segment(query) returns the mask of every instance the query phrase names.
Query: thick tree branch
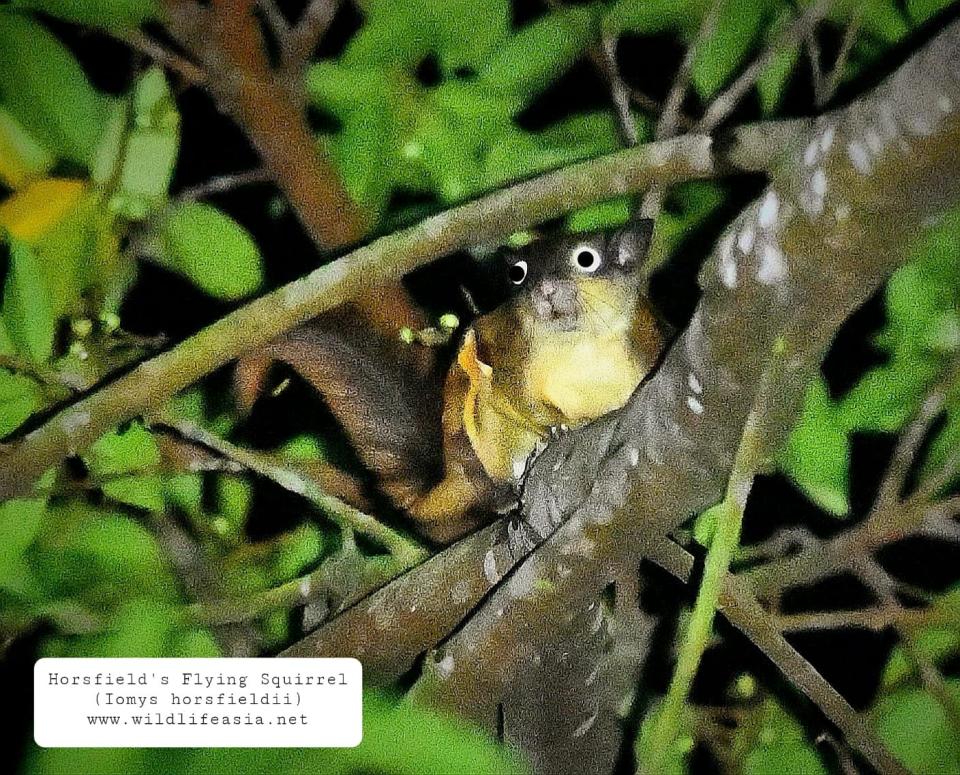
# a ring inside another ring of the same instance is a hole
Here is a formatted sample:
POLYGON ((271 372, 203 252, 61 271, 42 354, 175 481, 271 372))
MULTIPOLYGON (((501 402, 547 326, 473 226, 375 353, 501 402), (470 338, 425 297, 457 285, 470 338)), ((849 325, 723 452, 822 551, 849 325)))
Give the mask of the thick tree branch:
POLYGON ((348 194, 333 164, 319 153, 316 141, 307 124, 304 112, 279 74, 274 72, 269 63, 261 30, 254 15, 253 0, 214 0, 209 7, 202 7, 188 0, 166 0, 168 29, 183 47, 202 65, 207 77, 206 84, 223 109, 230 113, 248 137, 315 243, 323 250, 355 243, 365 234, 368 226, 364 216, 348 194))
POLYGON ((396 279, 422 264, 468 246, 500 240, 516 230, 587 204, 644 188, 655 181, 673 183, 716 175, 727 168, 724 160, 715 158, 711 139, 704 136, 687 136, 673 140, 623 151, 540 176, 429 218, 413 227, 379 239, 310 274, 248 304, 56 414, 37 429, 6 446, 0 456, 0 499, 29 491, 31 485, 45 470, 81 450, 110 429, 148 410, 244 352, 264 344, 313 317, 360 294, 365 289, 396 279))
POLYGON ((904 249, 926 219, 942 211, 960 195, 960 23, 952 24, 887 81, 850 107, 819 119, 813 132, 790 151, 773 176, 771 187, 731 225, 702 271, 703 298, 688 329, 674 345, 654 378, 640 389, 620 413, 559 439, 538 459, 524 488, 527 524, 548 538, 540 549, 523 560, 444 647, 455 668, 441 677, 425 672, 417 694, 482 723, 491 697, 499 696, 547 638, 552 624, 599 593, 619 569, 636 565, 654 539, 717 500, 768 355, 773 347, 785 353, 786 367, 771 388, 777 407, 770 444, 776 446, 789 429, 804 387, 839 325, 904 259, 904 249))

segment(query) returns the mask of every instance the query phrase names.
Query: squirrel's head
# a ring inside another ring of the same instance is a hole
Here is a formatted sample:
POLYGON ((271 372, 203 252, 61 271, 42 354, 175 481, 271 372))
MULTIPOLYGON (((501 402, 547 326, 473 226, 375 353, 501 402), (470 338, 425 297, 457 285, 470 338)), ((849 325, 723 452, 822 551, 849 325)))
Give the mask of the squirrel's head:
POLYGON ((503 254, 503 270, 513 291, 511 303, 517 306, 527 324, 559 331, 582 331, 611 329, 630 325, 637 305, 641 282, 641 266, 649 248, 654 222, 648 219, 635 219, 620 229, 544 238, 503 254))

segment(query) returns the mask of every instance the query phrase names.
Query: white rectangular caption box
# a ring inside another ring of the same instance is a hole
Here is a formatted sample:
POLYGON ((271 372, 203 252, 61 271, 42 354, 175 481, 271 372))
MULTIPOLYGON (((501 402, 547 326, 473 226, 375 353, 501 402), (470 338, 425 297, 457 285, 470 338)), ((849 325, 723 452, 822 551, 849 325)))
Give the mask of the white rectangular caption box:
POLYGON ((41 747, 354 747, 362 740, 362 664, 353 658, 275 659, 262 658, 132 659, 74 658, 41 658, 34 668, 34 738, 41 747))

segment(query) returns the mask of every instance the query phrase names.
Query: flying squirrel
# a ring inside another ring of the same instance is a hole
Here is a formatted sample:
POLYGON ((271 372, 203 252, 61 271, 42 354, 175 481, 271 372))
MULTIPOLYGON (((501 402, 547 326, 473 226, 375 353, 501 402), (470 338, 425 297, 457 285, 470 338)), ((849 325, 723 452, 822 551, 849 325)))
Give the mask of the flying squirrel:
MULTIPOLYGON (((285 361, 320 393, 383 494, 413 521, 416 531, 436 543, 448 543, 487 522, 513 500, 515 486, 536 446, 557 426, 577 427, 622 406, 655 364, 663 344, 662 328, 642 292, 641 267, 651 239, 653 221, 637 218, 618 230, 554 236, 500 253, 500 268, 511 291, 505 303, 476 318, 463 334, 451 363, 444 369, 433 349, 402 343, 400 328, 425 328, 425 316, 398 285, 381 288, 366 299, 330 311, 239 361, 237 376, 240 400, 249 409, 273 361, 285 361)), ((330 491, 359 506, 365 505, 357 487, 341 472, 320 479, 330 491)))

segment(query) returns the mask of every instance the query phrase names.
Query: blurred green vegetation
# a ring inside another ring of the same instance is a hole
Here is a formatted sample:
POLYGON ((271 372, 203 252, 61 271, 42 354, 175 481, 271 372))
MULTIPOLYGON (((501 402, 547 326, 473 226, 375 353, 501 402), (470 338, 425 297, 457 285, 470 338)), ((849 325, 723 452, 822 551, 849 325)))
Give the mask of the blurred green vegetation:
MULTIPOLYGON (((181 139, 181 117, 170 81, 156 66, 132 72, 125 94, 101 93, 61 35, 62 21, 119 33, 163 16, 156 0, 15 0, 0 10, 0 230, 6 259, 0 307, 0 435, 9 436, 54 405, 148 353, 151 344, 126 332, 121 308, 147 260, 186 279, 213 300, 237 302, 264 288, 267 254, 243 225, 215 206, 170 192, 181 139)), ((365 0, 357 4, 363 22, 338 56, 313 63, 305 78, 309 101, 330 127, 317 138, 337 165, 350 192, 381 228, 419 218, 425 205, 397 204, 397 192, 420 194, 441 208, 546 170, 616 150, 621 145, 613 110, 580 111, 532 131, 517 119, 608 34, 640 47, 658 35, 689 46, 709 6, 708 0, 619 0, 548 9, 518 27, 508 0, 365 0), (438 74, 428 86, 416 74, 430 61, 438 74)), ((142 423, 132 423, 101 439, 82 455, 82 481, 66 471, 50 471, 33 496, 0 503, 0 629, 7 640, 39 631, 39 654, 63 656, 212 656, 222 653, 214 632, 190 616, 187 597, 156 527, 168 513, 187 524, 216 575, 220 597, 254 596, 343 557, 344 538, 323 515, 304 508, 292 529, 254 543, 246 533, 256 494, 249 478, 229 471, 196 471, 142 423)), ((821 378, 811 384, 802 418, 780 458, 781 467, 819 507, 840 517, 850 512, 849 461, 852 434, 899 431, 960 344, 960 216, 957 210, 928 233, 884 291, 887 320, 874 342, 885 359, 842 395, 832 395, 821 378)), ((450 722, 371 694, 366 704, 365 741, 356 751, 31 751, 21 769, 28 773, 268 772, 501 773, 518 769, 499 748, 450 722)), ((903 650, 894 650, 872 712, 880 733, 909 766, 926 773, 948 771, 960 758, 946 712, 921 686, 903 650)), ((715 95, 794 17, 794 5, 783 0, 724 0, 718 25, 695 59, 691 78, 701 101, 715 95)), ((824 772, 820 751, 788 710, 767 697, 757 703, 739 745, 745 773, 824 772)), ((863 24, 844 77, 859 75, 914 28, 948 4, 943 0, 836 2, 829 18, 837 34, 856 18, 863 24)), ((725 186, 705 181, 673 190, 657 228, 668 252, 676 250, 729 200, 725 186)), ((791 84, 807 76, 799 45, 780 52, 763 73, 754 96, 760 115, 778 116, 791 84)), ((226 437, 234 431, 237 416, 215 386, 203 385, 177 398, 167 410, 226 437)), ((940 624, 920 630, 913 647, 940 663, 960 653, 960 617, 955 589, 935 604, 949 611, 940 624)), ((578 231, 625 221, 628 203, 621 198, 569 214, 568 226, 578 231)), ((290 615, 281 608, 252 623, 262 652, 275 652, 291 638, 290 615)), ((932 467, 960 443, 960 396, 955 392, 927 459, 932 467)), ((326 456, 324 440, 302 435, 277 453, 289 460, 313 462, 326 456)), ((641 142, 650 137, 656 116, 633 112, 641 142)), ((680 740, 675 771, 685 771, 696 719, 691 715, 688 746, 680 740)))

